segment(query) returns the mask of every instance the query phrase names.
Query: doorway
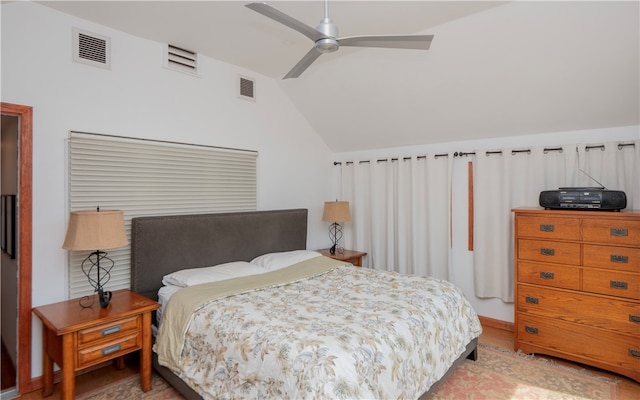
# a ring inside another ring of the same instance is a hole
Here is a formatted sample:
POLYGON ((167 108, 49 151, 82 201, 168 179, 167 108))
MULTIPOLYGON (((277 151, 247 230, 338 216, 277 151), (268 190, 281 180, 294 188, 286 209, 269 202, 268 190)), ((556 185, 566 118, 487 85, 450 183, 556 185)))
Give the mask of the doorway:
POLYGON ((1 365, 2 371, 0 385, 3 391, 16 386, 17 345, 17 315, 18 311, 17 296, 18 277, 17 262, 15 255, 15 232, 16 226, 14 201, 18 186, 18 126, 19 116, 1 114, 0 167, 1 174, 0 189, 1 196, 0 205, 0 234, 1 250, 0 254, 1 310, 0 334, 2 350, 1 357, 1 365))
MULTIPOLYGON (((31 325, 32 251, 32 107, 7 103, 0 103, 3 129, 6 120, 9 127, 14 123, 16 132, 15 141, 17 155, 12 173, 15 177, 15 185, 7 185, 7 192, 16 191, 6 195, 15 196, 15 202, 10 207, 12 212, 3 215, 15 215, 15 234, 11 239, 15 246, 6 246, 7 254, 2 253, 2 269, 5 269, 5 260, 15 262, 16 287, 13 295, 17 301, 15 301, 17 326, 14 325, 15 333, 15 339, 11 345, 17 347, 7 349, 9 354, 13 349, 16 360, 16 381, 18 393, 27 393, 34 389, 31 377, 31 347, 32 329, 31 325)), ((2 190, 5 196, 5 185, 3 181, 2 190)), ((5 231, 3 231, 3 245, 5 242, 5 231)), ((2 293, 4 303, 5 289, 2 293)), ((3 180, 5 171, 3 167, 3 180)), ((6 205, 3 210, 8 209, 6 205)))

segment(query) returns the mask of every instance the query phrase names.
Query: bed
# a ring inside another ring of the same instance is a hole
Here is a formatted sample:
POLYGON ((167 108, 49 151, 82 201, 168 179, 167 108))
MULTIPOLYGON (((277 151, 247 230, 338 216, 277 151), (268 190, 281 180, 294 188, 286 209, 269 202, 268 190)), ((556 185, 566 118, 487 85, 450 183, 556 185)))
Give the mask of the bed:
MULTIPOLYGON (((446 282, 354 267, 326 257, 318 256, 258 275, 193 286, 176 292, 164 311, 154 354, 153 368, 188 399, 255 397, 272 398, 426 398, 463 359, 477 359, 477 341, 481 328, 475 312, 454 287, 446 282), (421 300, 434 310, 431 316, 417 315, 421 300), (423 301, 421 292, 430 292, 434 298, 423 301), (433 350, 422 344, 422 336, 428 339, 433 350), (196 310, 192 316, 179 307, 196 310), (408 324, 392 320, 398 316, 408 324), (455 312, 464 317, 448 317, 455 312), (206 298, 212 292, 219 298, 206 298), (297 338, 293 331, 304 333, 297 338), (415 338, 406 335, 413 330, 415 338)), ((305 253, 307 232, 307 209, 142 217, 132 219, 132 289, 156 301, 166 275, 184 270, 259 259, 266 254, 305 253)))

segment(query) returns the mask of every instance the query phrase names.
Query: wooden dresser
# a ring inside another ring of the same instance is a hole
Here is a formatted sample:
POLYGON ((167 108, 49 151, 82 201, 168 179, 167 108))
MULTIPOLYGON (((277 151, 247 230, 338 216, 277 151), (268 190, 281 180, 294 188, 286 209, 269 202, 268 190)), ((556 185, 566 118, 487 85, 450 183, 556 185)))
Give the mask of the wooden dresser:
POLYGON ((540 353, 568 359, 618 373, 640 381, 640 211, 620 212, 528 209, 514 209, 515 217, 515 324, 514 347, 526 353, 540 353))

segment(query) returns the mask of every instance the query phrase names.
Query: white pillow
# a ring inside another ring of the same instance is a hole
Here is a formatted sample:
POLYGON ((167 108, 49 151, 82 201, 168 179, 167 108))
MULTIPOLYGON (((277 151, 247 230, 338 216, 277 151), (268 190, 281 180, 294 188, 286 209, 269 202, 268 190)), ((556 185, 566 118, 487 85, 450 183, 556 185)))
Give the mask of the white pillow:
POLYGON ((296 250, 284 252, 268 253, 257 257, 252 260, 251 263, 259 266, 269 271, 277 270, 289 266, 312 258, 321 256, 321 254, 315 251, 305 250, 296 250))
POLYGON ((215 282, 240 277, 264 273, 264 270, 250 263, 242 261, 237 261, 209 267, 186 269, 171 273, 164 276, 162 282, 165 285, 173 285, 183 287, 187 287, 198 284, 215 282))

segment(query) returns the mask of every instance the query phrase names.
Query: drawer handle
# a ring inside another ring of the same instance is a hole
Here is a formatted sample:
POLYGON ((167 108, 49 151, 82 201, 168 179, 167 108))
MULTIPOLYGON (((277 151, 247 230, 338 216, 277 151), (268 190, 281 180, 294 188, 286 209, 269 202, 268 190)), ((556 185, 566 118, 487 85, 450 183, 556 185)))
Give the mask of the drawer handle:
POLYGON ((611 254, 613 255, 610 255, 610 261, 614 263, 628 263, 628 256, 611 254))
POLYGON ((526 325, 525 327, 525 331, 528 333, 533 334, 538 334, 538 329, 539 328, 526 325))
POLYGON ((610 235, 613 236, 617 236, 619 237, 624 236, 628 236, 628 229, 624 228, 611 228, 610 231, 610 235))
POLYGON ((554 225, 552 224, 541 224, 540 227, 540 231, 545 232, 553 232, 554 230, 554 225))
POLYGON ((616 289, 621 289, 625 290, 628 289, 628 284, 626 283, 628 282, 611 280, 610 283, 610 287, 616 289))
POLYGON ((530 296, 526 296, 525 300, 526 300, 527 303, 534 304, 539 304, 539 299, 535 297, 530 296))
POLYGON ((121 348, 121 344, 118 344, 111 346, 102 350, 102 354, 103 356, 119 351, 121 348))
POLYGON ((629 355, 636 358, 640 358, 640 350, 636 349, 629 349, 629 355))
POLYGON ((554 273, 552 272, 546 272, 542 271, 544 272, 540 272, 540 278, 545 279, 554 279, 554 273))
POLYGON ((119 325, 111 327, 107 328, 106 328, 102 330, 102 336, 106 336, 111 334, 116 333, 121 331, 121 326, 119 325))
POLYGON ((552 248, 541 248, 540 250, 540 254, 547 256, 554 256, 555 254, 555 250, 552 248))
POLYGON ((640 323, 640 315, 629 314, 629 321, 636 323, 640 323))

